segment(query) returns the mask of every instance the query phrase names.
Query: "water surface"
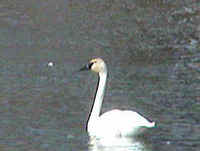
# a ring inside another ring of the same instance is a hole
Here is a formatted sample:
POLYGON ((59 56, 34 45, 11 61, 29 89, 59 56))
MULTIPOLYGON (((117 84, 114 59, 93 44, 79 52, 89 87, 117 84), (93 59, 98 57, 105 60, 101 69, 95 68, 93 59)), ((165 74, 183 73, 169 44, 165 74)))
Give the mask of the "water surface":
POLYGON ((79 151, 96 150, 111 150, 110 148, 89 145, 89 139, 85 130, 85 126, 95 90, 97 77, 94 73, 73 73, 90 59, 94 57, 102 57, 108 65, 109 77, 102 112, 117 108, 134 110, 157 123, 157 127, 144 133, 137 141, 133 141, 132 147, 122 148, 113 146, 112 150, 134 150, 134 144, 139 150, 152 151, 179 151, 198 150, 200 146, 200 122, 199 118, 200 104, 200 64, 199 37, 200 26, 199 18, 200 2, 192 0, 136 0, 132 1, 116 0, 91 0, 87 1, 75 0, 42 1, 24 0, 1 0, 0 5, 0 109, 0 149, 16 151, 28 150, 33 151, 54 150, 75 150, 79 151), (48 62, 53 62, 54 66, 48 66, 48 62))

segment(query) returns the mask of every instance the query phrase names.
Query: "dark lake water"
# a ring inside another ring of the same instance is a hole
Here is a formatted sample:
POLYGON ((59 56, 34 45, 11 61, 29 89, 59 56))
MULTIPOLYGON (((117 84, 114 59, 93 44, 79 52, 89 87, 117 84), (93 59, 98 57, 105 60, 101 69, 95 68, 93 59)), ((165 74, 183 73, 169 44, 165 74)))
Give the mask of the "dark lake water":
POLYGON ((0 132, 0 150, 7 151, 84 151, 93 150, 148 151, 200 151, 200 38, 200 1, 196 0, 90 0, 86 1, 76 0, 1 0, 0 5, 0 132), (150 129, 136 140, 131 140, 132 147, 101 147, 89 144, 89 139, 85 127, 96 86, 97 76, 93 73, 79 73, 75 72, 93 57, 101 57, 106 61, 109 71, 109 77, 102 112, 116 108, 134 110, 157 123, 156 128, 150 129), (49 66, 48 62, 53 62, 53 66, 49 66))

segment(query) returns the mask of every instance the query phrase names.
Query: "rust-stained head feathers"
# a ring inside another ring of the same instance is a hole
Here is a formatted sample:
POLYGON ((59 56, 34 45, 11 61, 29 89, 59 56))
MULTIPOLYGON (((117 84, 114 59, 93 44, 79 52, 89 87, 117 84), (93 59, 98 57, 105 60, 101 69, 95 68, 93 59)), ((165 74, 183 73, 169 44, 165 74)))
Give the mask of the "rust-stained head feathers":
POLYGON ((80 69, 80 71, 87 70, 91 70, 97 73, 104 72, 107 70, 106 67, 106 65, 104 61, 102 60, 104 59, 98 58, 94 58, 96 59, 91 59, 89 63, 87 65, 80 69))

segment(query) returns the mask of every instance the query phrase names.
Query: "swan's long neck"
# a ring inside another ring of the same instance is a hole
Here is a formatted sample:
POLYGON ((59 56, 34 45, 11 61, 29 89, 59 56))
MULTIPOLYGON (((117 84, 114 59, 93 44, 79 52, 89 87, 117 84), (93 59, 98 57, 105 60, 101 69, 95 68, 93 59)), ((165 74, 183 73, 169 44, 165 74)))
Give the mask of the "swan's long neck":
POLYGON ((100 113, 102 104, 103 102, 104 93, 106 85, 107 73, 107 71, 106 66, 104 71, 99 73, 99 81, 97 87, 96 95, 94 99, 93 106, 90 114, 89 121, 95 120, 99 118, 100 113))

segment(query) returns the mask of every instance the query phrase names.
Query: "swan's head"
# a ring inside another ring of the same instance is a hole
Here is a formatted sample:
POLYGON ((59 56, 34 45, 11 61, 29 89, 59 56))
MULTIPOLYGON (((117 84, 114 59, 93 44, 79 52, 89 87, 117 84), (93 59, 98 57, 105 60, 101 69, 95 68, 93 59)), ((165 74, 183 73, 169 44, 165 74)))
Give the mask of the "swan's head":
POLYGON ((81 71, 86 70, 90 70, 95 72, 98 73, 106 72, 107 70, 105 62, 104 63, 103 59, 99 58, 97 58, 90 60, 89 63, 79 70, 81 71))

